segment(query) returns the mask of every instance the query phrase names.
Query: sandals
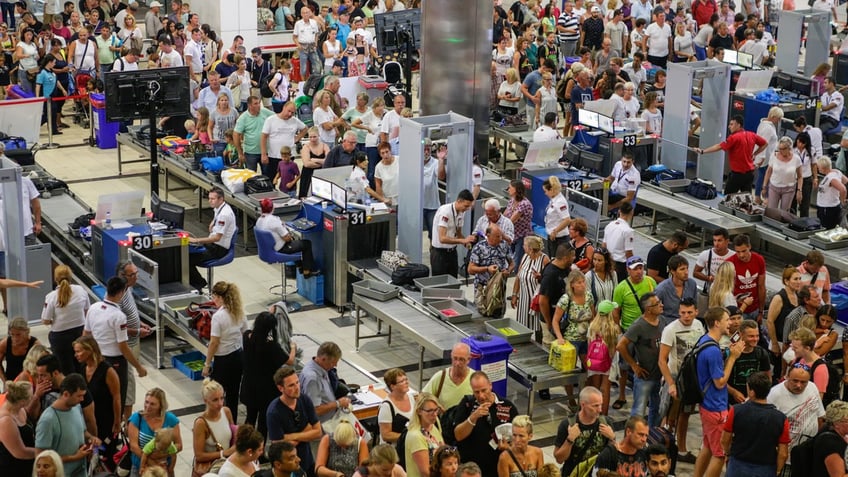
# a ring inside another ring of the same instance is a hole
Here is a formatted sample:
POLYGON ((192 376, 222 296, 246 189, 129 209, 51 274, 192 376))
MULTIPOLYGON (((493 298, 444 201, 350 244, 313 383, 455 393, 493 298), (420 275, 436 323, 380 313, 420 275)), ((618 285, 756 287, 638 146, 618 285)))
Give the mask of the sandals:
POLYGON ((616 410, 620 410, 627 402, 626 400, 619 399, 613 402, 612 408, 616 410))

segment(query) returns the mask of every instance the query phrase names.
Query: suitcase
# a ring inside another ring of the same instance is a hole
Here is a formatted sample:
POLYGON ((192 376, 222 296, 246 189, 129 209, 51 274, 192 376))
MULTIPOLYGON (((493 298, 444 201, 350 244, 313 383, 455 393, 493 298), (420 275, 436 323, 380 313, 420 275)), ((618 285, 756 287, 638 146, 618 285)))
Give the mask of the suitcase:
POLYGON ((14 149, 12 150, 7 150, 5 154, 10 159, 16 163, 20 166, 31 166, 35 164, 34 155, 32 151, 28 149, 14 149))

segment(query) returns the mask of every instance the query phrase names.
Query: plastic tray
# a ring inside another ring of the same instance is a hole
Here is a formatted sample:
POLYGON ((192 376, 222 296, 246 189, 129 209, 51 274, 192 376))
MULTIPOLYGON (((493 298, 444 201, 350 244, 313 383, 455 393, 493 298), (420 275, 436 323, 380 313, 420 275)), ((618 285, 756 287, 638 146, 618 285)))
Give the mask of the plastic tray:
POLYGON ((354 293, 381 301, 387 301, 398 296, 400 287, 373 280, 363 280, 352 284, 354 293))
POLYGON ((450 299, 459 301, 463 298, 464 294, 461 289, 429 287, 421 289, 422 299, 425 304, 435 301, 442 301, 450 299))
POLYGON ((667 190, 671 192, 676 193, 684 192, 687 188, 691 181, 688 179, 673 179, 671 180, 664 180, 659 183, 660 188, 667 190))
POLYGON ((757 214, 751 215, 739 209, 734 209, 734 215, 748 222, 758 222, 764 220, 764 214, 757 214))
POLYGON ((783 229, 787 224, 763 215, 762 220, 764 224, 769 225, 778 229, 782 231, 783 229))
POLYGON ((441 288, 452 288, 456 289, 460 288, 461 284, 457 279, 450 275, 437 275, 439 276, 434 276, 416 279, 413 280, 415 286, 422 290, 426 288, 436 287, 441 288))
POLYGON ((533 333, 533 331, 511 318, 502 318, 504 319, 487 320, 485 324, 487 331, 493 335, 500 336, 507 340, 510 344, 515 345, 515 344, 529 342, 533 333), (501 329, 506 327, 510 328, 516 332, 515 334, 506 334, 501 331, 501 329))
POLYGON ((473 311, 465 307, 455 300, 445 300, 428 303, 428 306, 437 313, 440 318, 452 323, 458 323, 470 321, 473 311), (456 314, 452 316, 444 314, 443 310, 453 309, 456 314))
POLYGON ((802 240, 810 237, 814 234, 819 232, 823 229, 819 229, 811 231, 799 231, 791 229, 788 225, 785 225, 782 230, 784 234, 790 237, 798 240, 802 240))
POLYGON ((844 248, 848 247, 848 240, 842 240, 837 242, 825 241, 820 239, 814 235, 809 238, 810 244, 820 249, 825 250, 831 250, 844 248))
POLYGON ((202 370, 193 369, 188 366, 188 363, 197 362, 205 362, 205 356, 199 351, 193 351, 188 353, 172 357, 172 366, 177 369, 191 379, 195 381, 203 380, 202 370))
POLYGON ((717 206, 718 210, 731 215, 736 215, 737 210, 722 203, 719 203, 717 206))

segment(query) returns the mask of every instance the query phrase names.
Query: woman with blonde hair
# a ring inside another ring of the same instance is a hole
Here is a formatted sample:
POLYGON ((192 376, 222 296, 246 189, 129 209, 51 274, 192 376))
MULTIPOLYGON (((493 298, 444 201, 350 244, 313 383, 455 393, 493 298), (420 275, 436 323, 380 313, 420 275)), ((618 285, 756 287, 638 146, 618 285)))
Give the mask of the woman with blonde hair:
POLYGON ((238 416, 239 392, 243 369, 242 358, 242 335, 248 328, 241 297, 238 287, 234 283, 219 281, 211 288, 212 300, 218 308, 212 317, 210 338, 205 365, 202 372, 204 377, 210 377, 222 385, 226 396, 226 404, 230 411, 232 416, 238 416))
POLYGON ((608 415, 610 399, 610 385, 609 374, 615 353, 617 343, 621 333, 620 327, 616 324, 611 313, 618 307, 617 303, 608 300, 604 300, 598 303, 596 316, 589 326, 588 332, 589 350, 594 352, 593 347, 597 346, 599 351, 603 349, 602 343, 606 347, 608 355, 607 359, 597 356, 593 359, 587 358, 587 378, 586 385, 595 387, 601 391, 603 397, 601 414, 608 415))
POLYGON ((98 437, 102 440, 115 435, 120 431, 122 407, 119 378, 116 370, 104 360, 99 345, 91 335, 85 335, 75 340, 73 344, 75 357, 82 366, 81 372, 85 378, 88 391, 94 401, 94 407, 98 430, 98 437))
POLYGON ((501 452, 498 461, 498 477, 510 477, 517 474, 522 476, 531 477, 537 476, 545 462, 542 450, 538 447, 529 444, 533 437, 533 423, 528 415, 517 415, 512 422, 512 438, 510 443, 509 452, 501 452))
MULTIPOLYGON (((298 197, 304 198, 309 196, 312 178, 314 170, 322 168, 324 162, 331 148, 320 140, 320 131, 317 126, 313 126, 308 129, 308 141, 302 148, 301 153, 302 167, 298 197)), ((375 132, 379 135, 379 129, 375 132)))
POLYGON ((410 477, 430 477, 430 461, 433 451, 444 444, 439 423, 439 414, 442 408, 436 397, 430 393, 422 392, 418 396, 412 420, 409 425, 405 443, 405 458, 407 474, 410 477))
MULTIPOLYGON (((594 299, 591 293, 587 288, 586 277, 578 270, 572 270, 565 280, 565 292, 555 306, 552 327, 558 344, 563 345, 567 339, 575 348, 582 364, 582 369, 586 369, 587 341, 588 327, 594 316, 594 299)), ((573 385, 564 385, 570 401, 569 406, 574 413, 580 408, 573 394, 573 385)))
POLYGON ((406 473, 398 463, 399 458, 394 447, 389 444, 381 444, 372 448, 368 457, 352 476, 355 477, 367 477, 371 476, 392 477, 406 477, 406 473))
POLYGON ((143 455, 143 449, 154 437, 157 430, 164 429, 173 429, 173 442, 180 452, 183 446, 181 437, 180 422, 176 415, 168 410, 168 404, 165 392, 160 388, 153 388, 146 393, 143 402, 143 410, 133 413, 127 421, 127 438, 132 456, 132 475, 138 475, 141 465, 141 459, 143 455))
POLYGON ((406 428, 412 416, 415 405, 414 393, 410 392, 409 379, 404 371, 399 368, 390 368, 384 375, 383 379, 389 392, 385 401, 380 405, 377 419, 380 431, 380 442, 395 445, 400 435, 406 428))
POLYGON ((326 89, 318 92, 315 102, 316 106, 313 113, 313 123, 318 127, 319 137, 323 143, 329 147, 335 147, 339 127, 344 127, 346 124, 342 118, 338 117, 331 106, 332 100, 332 93, 326 89))
POLYGON ((569 212, 569 206, 565 196, 562 193, 562 186, 558 176, 550 176, 543 184, 543 189, 544 193, 550 200, 545 212, 544 222, 548 241, 548 256, 555 257, 557 248, 560 244, 569 242, 569 236, 568 227, 572 221, 569 212))
POLYGON ((368 458, 368 447, 366 441, 361 438, 351 423, 346 419, 341 419, 333 432, 323 436, 319 442, 315 464, 315 473, 317 477, 352 477, 355 472, 368 458))
POLYGON ((4 340, 0 341, 0 363, 5 362, 5 366, 0 367, 0 377, 4 380, 14 380, 23 370, 23 362, 31 348, 36 344, 40 343, 37 338, 30 336, 30 328, 26 319, 22 317, 17 317, 10 320, 8 326, 8 337, 4 340))
POLYGON ((814 437, 815 441, 812 460, 813 466, 807 475, 816 476, 841 476, 845 474, 845 464, 844 455, 846 448, 846 442, 843 436, 848 435, 848 402, 836 400, 828 405, 825 412, 825 424, 820 432, 814 437))
POLYGON ((65 477, 64 469, 63 467, 61 458, 57 452, 53 450, 44 450, 35 457, 35 464, 32 470, 32 477, 65 477))
POLYGON ((213 379, 205 378, 202 384, 201 392, 205 407, 204 412, 194 421, 193 436, 194 457, 192 477, 200 477, 207 473, 216 460, 227 458, 236 451, 235 445, 229 446, 233 436, 232 428, 235 424, 230 408, 224 406, 224 389, 222 385, 213 379))
POLYGON ((0 468, 10 476, 25 476, 32 472, 34 459, 36 455, 34 427, 29 424, 25 408, 31 397, 33 388, 29 382, 17 382, 8 381, 5 383, 6 399, 0 409, 0 468))
MULTIPOLYGON (((736 269, 734 264, 728 261, 724 261, 718 268, 713 282, 709 290, 709 308, 720 307, 737 306, 737 300, 733 294, 736 276, 736 269)), ((745 306, 750 306, 753 302, 753 297, 746 297, 739 306, 743 312, 745 306)))
POLYGON ((769 208, 778 208, 784 211, 788 212, 794 200, 801 203, 803 179, 802 174, 802 163, 799 155, 794 153, 792 139, 785 136, 779 139, 777 149, 769 160, 763 183, 762 194, 763 198, 767 198, 769 208))
POLYGON ((531 309, 531 303, 539 291, 542 270, 550 263, 550 258, 543 251, 543 240, 534 234, 523 238, 524 253, 517 271, 511 298, 512 307, 516 309, 516 320, 523 325, 534 331, 539 329, 538 311, 531 309))
POLYGON ((504 78, 497 91, 498 107, 502 114, 509 115, 513 115, 517 114, 519 101, 522 101, 521 86, 519 79, 519 74, 516 68, 511 68, 505 69, 504 78))
POLYGON ((52 352, 56 355, 59 360, 62 373, 67 375, 77 371, 76 359, 74 359, 73 342, 83 334, 85 316, 90 306, 90 301, 87 293, 83 287, 72 283, 72 273, 70 268, 64 264, 55 268, 53 275, 56 289, 47 294, 41 316, 42 323, 51 327, 48 338, 52 352))
POLYGON ((42 357, 51 354, 50 350, 44 345, 39 343, 32 347, 25 358, 23 364, 23 369, 22 371, 15 380, 16 382, 25 381, 31 383, 34 390, 37 380, 37 361, 42 357))

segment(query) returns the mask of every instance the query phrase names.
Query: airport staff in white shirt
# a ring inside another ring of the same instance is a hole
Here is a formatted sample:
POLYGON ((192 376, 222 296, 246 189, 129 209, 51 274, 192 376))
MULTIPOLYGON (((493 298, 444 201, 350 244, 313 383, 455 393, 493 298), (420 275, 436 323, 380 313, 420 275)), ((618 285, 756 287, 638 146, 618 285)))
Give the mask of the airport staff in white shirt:
POLYGON ((209 226, 209 235, 203 238, 189 237, 189 243, 193 245, 204 245, 206 250, 201 253, 190 253, 189 257, 190 269, 190 283, 193 288, 201 289, 206 286, 207 282, 196 268, 204 262, 224 257, 228 252, 236 231, 236 217, 231 207, 224 202, 224 191, 219 187, 213 187, 208 194, 208 200, 215 213, 213 219, 209 226))
POLYGON ((556 140, 561 138, 556 128, 557 118, 557 113, 553 112, 548 112, 543 119, 545 123, 535 130, 533 136, 533 142, 542 142, 556 140))
POLYGON ((641 177, 639 172, 634 165, 632 152, 624 152, 620 161, 615 164, 610 175, 604 180, 610 183, 609 204, 610 209, 619 207, 624 203, 631 203, 636 196, 637 191, 641 183, 641 177))
POLYGON ((822 108, 819 127, 825 134, 829 131, 840 125, 841 118, 844 104, 844 99, 841 93, 837 90, 836 85, 832 77, 825 78, 825 86, 826 92, 821 96, 822 104, 822 108))
POLYGON ((455 202, 440 206, 436 212, 433 223, 433 235, 430 253, 431 272, 432 276, 447 274, 457 277, 458 273, 458 264, 457 245, 470 245, 474 243, 475 239, 474 235, 464 236, 462 231, 465 213, 473 207, 474 198, 471 192, 466 189, 459 193, 455 202))

